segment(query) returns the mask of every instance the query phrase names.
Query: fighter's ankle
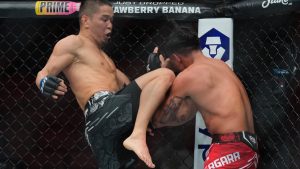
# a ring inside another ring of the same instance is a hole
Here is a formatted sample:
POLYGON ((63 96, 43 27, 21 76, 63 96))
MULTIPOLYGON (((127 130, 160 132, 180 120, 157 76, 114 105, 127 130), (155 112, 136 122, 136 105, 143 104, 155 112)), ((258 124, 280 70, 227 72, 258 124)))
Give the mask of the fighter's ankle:
POLYGON ((130 138, 135 139, 145 139, 146 137, 146 133, 140 132, 133 132, 130 136, 130 138))
POLYGON ((146 130, 142 129, 134 129, 132 134, 139 136, 143 136, 146 135, 146 130))

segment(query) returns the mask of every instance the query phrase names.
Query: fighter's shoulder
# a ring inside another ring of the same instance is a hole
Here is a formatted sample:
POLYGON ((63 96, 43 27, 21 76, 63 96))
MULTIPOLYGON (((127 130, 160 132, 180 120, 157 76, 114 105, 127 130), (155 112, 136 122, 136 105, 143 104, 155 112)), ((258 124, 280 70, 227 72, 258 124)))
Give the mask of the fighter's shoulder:
POLYGON ((74 50, 79 48, 83 44, 82 40, 77 36, 79 35, 70 35, 60 40, 56 43, 55 48, 58 49, 66 51, 74 51, 74 50))
POLYGON ((190 66, 180 73, 183 77, 187 78, 196 77, 194 76, 199 76, 204 77, 209 75, 209 73, 208 69, 210 69, 205 65, 199 64, 195 64, 190 66))
POLYGON ((207 67, 204 65, 194 65, 189 67, 183 71, 178 75, 178 80, 180 81, 189 82, 185 84, 194 85, 194 83, 200 84, 199 83, 203 84, 207 84, 210 83, 211 79, 211 74, 207 67))
POLYGON ((196 73, 190 69, 186 69, 184 70, 178 74, 174 82, 176 84, 183 84, 187 85, 191 84, 190 82, 194 80, 196 76, 196 73))

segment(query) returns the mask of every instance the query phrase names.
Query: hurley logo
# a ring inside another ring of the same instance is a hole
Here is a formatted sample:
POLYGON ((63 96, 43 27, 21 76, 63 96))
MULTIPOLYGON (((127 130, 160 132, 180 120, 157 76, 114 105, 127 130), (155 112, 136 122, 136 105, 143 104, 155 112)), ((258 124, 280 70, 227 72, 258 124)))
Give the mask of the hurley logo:
POLYGON ((289 0, 266 0, 262 2, 262 7, 265 8, 269 7, 270 4, 280 4, 280 3, 284 5, 290 5, 293 3, 289 3, 289 0))

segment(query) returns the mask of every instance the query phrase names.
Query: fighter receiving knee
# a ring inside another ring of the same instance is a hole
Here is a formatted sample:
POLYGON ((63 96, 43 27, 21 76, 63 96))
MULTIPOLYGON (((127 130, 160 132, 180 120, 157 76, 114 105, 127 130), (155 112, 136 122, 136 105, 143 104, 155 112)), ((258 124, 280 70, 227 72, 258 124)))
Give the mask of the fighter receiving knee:
MULTIPOLYGON (((91 0, 82 2, 79 13, 80 23, 80 29, 79 34, 67 36, 56 43, 52 53, 43 69, 38 74, 36 80, 36 84, 43 94, 56 99, 67 92, 67 88, 63 81, 55 76, 63 72, 68 81, 80 107, 83 111, 85 116, 85 131, 86 139, 92 150, 97 162, 98 167, 102 169, 117 169, 126 166, 126 161, 120 161, 121 153, 125 151, 121 143, 124 134, 132 129, 136 116, 139 118, 145 118, 148 122, 151 117, 165 96, 175 77, 174 73, 170 70, 165 68, 158 69, 142 76, 130 82, 127 76, 116 67, 113 61, 102 49, 103 45, 109 40, 112 30, 113 13, 112 4, 105 0, 91 0)), ((149 154, 143 155, 144 159, 149 167, 155 167, 149 154)), ((147 123, 136 123, 142 129, 147 128, 147 123)))
POLYGON ((193 34, 191 30, 183 27, 179 27, 166 39, 166 43, 160 47, 160 51, 166 60, 162 60, 161 64, 171 68, 174 72, 178 73, 164 102, 155 113, 152 119, 152 123, 155 128, 167 126, 175 126, 183 124, 193 118, 198 109, 201 114, 209 131, 212 135, 212 142, 205 164, 205 169, 224 168, 256 168, 258 161, 258 144, 254 129, 251 105, 244 86, 235 74, 223 61, 210 58, 204 56, 199 48, 199 41, 197 35, 193 34))

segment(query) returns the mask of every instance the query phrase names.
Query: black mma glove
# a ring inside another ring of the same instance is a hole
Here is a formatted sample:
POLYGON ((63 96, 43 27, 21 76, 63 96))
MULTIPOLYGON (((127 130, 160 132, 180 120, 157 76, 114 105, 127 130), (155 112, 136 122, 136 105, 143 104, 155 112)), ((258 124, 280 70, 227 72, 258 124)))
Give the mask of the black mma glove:
POLYGON ((161 68, 161 63, 159 58, 159 54, 157 53, 150 53, 148 57, 147 67, 146 65, 147 72, 160 68, 161 68))
POLYGON ((51 75, 47 76, 42 79, 41 78, 40 85, 40 90, 42 94, 48 97, 52 97, 51 96, 56 94, 54 93, 57 88, 58 88, 59 84, 61 81, 60 79, 54 76, 49 76, 51 75))

